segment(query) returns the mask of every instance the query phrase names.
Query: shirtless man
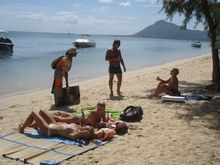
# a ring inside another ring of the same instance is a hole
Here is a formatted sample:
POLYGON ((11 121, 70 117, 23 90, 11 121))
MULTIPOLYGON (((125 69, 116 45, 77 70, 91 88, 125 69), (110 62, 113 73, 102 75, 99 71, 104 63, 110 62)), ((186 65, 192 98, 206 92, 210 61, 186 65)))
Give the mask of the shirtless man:
POLYGON ((178 84, 179 82, 177 76, 179 74, 179 70, 177 68, 173 68, 170 72, 171 76, 168 80, 163 80, 159 77, 156 78, 157 81, 160 81, 154 93, 154 94, 151 95, 158 98, 159 94, 164 92, 165 93, 172 96, 179 96, 180 94, 179 90, 178 89, 178 84))
POLYGON ((107 50, 105 60, 108 61, 109 61, 109 82, 110 96, 113 96, 113 83, 114 75, 116 75, 118 81, 117 82, 117 95, 121 95, 121 91, 120 90, 122 82, 122 75, 121 64, 123 67, 125 73, 126 69, 123 58, 122 57, 120 48, 119 50, 120 44, 120 40, 114 40, 112 48, 111 48, 107 50))

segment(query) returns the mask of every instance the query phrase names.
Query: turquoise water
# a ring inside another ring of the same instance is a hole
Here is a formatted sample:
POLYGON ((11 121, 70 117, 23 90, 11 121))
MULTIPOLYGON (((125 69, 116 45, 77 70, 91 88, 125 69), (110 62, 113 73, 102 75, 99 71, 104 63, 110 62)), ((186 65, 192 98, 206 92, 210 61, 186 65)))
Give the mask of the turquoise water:
MULTIPOLYGON (((36 33, 26 32, 10 32, 8 37, 15 43, 13 55, 12 56, 4 55, 0 55, 0 96, 34 90, 46 89, 50 88, 53 80, 53 71, 50 66, 52 60, 57 57, 64 54, 67 49, 73 46, 72 41, 80 37, 79 35, 73 34, 36 33)), ((69 74, 70 85, 81 81, 106 75, 108 75, 108 62, 105 61, 105 52, 111 46, 114 39, 121 39, 121 51, 128 71, 146 67, 152 66, 179 59, 196 56, 210 52, 209 42, 202 41, 202 48, 191 48, 191 41, 158 39, 140 38, 125 36, 111 36, 93 35, 92 37, 96 42, 96 48, 88 48, 78 49, 78 56, 72 60, 74 60, 72 68, 69 74)))

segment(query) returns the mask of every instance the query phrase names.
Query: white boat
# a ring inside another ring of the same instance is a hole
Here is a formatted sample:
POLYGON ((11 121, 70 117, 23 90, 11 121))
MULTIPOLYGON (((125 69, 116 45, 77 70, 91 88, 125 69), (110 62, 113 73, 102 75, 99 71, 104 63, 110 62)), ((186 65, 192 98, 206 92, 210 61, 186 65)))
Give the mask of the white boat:
POLYGON ((96 46, 96 42, 94 40, 87 38, 83 38, 85 36, 81 36, 83 37, 75 40, 76 41, 72 41, 73 45, 77 48, 81 48, 94 47, 96 46))
POLYGON ((8 33, 7 31, 1 30, 0 31, 0 52, 7 52, 12 53, 13 51, 13 47, 14 45, 11 40, 7 37, 8 33))
POLYGON ((201 46, 201 42, 199 41, 193 41, 191 45, 193 47, 195 47, 200 48, 201 46))

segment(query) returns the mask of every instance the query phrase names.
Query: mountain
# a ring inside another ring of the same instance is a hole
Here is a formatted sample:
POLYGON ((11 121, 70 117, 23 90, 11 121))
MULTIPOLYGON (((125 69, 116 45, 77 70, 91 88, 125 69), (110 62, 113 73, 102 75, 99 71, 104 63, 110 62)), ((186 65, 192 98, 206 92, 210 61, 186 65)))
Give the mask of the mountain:
POLYGON ((134 36, 139 37, 152 38, 171 39, 191 40, 207 40, 208 38, 208 37, 207 33, 202 31, 196 30, 187 30, 181 29, 181 26, 176 25, 172 23, 167 22, 163 20, 161 20, 154 23, 154 24, 147 27, 134 35, 134 36))

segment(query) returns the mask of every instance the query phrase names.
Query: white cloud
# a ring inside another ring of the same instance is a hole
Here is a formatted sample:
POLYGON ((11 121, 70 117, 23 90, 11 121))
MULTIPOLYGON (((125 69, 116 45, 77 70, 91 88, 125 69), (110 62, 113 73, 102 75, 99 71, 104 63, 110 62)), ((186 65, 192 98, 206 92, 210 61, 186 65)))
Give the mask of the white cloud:
POLYGON ((130 6, 131 6, 130 1, 125 1, 120 3, 119 4, 119 5, 123 6, 127 6, 125 7, 130 6))
POLYGON ((92 12, 97 13, 97 12, 100 13, 107 13, 105 12, 109 9, 105 7, 100 7, 102 8, 95 8, 91 9, 92 12))
POLYGON ((113 3, 113 0, 99 0, 99 2, 104 3, 113 3))

